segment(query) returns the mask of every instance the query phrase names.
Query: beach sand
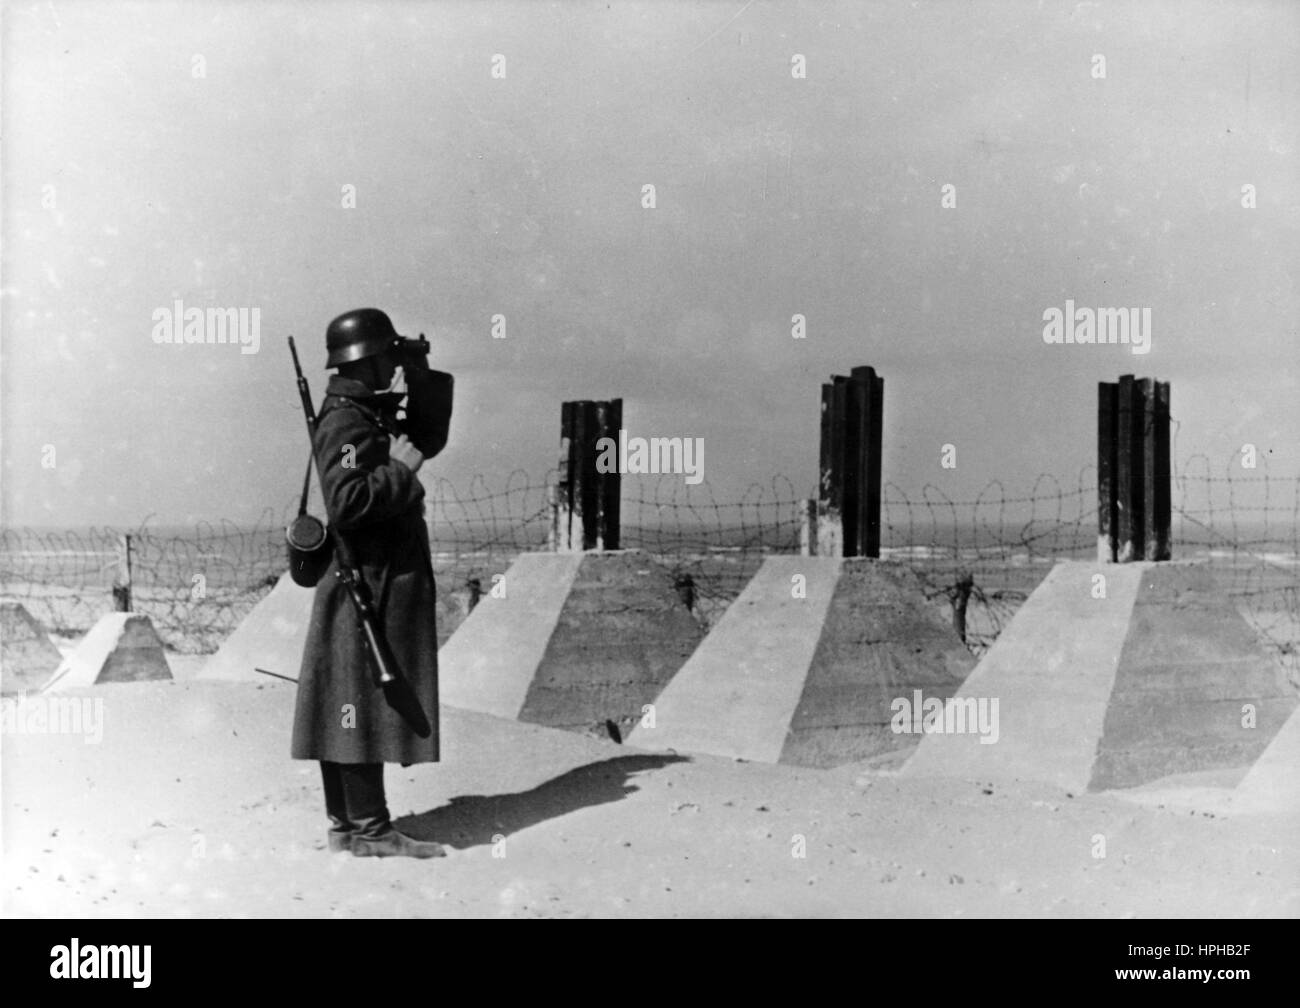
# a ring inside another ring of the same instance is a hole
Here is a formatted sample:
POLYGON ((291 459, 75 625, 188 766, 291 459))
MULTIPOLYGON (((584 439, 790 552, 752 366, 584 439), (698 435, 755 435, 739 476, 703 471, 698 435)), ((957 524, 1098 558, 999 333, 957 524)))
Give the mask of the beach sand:
POLYGON ((79 736, 9 733, 3 737, 4 909, 9 916, 134 916, 917 916, 1295 916, 1300 914, 1300 820, 1295 811, 1232 815, 1223 779, 1198 804, 1195 781, 1142 803, 1120 794, 1074 795, 1038 784, 996 787, 972 780, 911 780, 857 766, 825 771, 642 752, 591 738, 447 708, 443 710, 444 764, 388 769, 390 806, 409 832, 448 844, 450 856, 432 861, 364 860, 326 852, 317 767, 287 758, 293 689, 289 683, 176 682, 97 687, 78 696, 102 702, 103 741, 89 745, 79 736))

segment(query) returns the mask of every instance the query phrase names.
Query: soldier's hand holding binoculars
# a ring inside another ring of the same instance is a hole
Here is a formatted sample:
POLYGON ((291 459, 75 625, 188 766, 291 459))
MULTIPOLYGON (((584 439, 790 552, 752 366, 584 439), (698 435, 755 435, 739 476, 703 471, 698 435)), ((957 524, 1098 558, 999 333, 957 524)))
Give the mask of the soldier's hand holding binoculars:
POLYGON ((408 467, 414 472, 418 471, 424 460, 424 457, 404 434, 390 440, 390 459, 400 462, 408 467))

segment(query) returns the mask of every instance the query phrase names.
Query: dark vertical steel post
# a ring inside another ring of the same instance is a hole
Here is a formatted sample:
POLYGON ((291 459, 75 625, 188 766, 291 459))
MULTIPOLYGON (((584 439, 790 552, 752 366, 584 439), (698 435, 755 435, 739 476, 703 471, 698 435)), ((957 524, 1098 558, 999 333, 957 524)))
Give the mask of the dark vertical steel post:
POLYGON ((1134 547, 1135 533, 1132 503, 1134 495, 1133 462, 1133 415, 1134 383, 1132 375, 1121 376, 1117 385, 1116 436, 1116 462, 1115 477, 1117 562, 1129 562, 1136 558, 1134 547))
POLYGON ((869 415, 867 419, 867 451, 864 468, 866 506, 864 510, 865 525, 864 556, 878 558, 880 553, 881 491, 882 451, 883 447, 883 378, 875 374, 874 370, 867 368, 870 375, 869 415))
POLYGON ((1098 561, 1102 563, 1113 563, 1117 559, 1115 475, 1116 457, 1116 415, 1118 386, 1114 383, 1100 382, 1098 386, 1098 463, 1098 561))
POLYGON ((841 517, 843 528, 843 557, 861 556, 859 500, 861 495, 860 470, 861 417, 862 413, 860 384, 849 377, 835 375, 836 396, 842 397, 843 405, 839 430, 841 448, 839 452, 841 497, 841 517))
MULTIPOLYGON (((606 550, 618 550, 620 544, 621 475, 616 464, 612 472, 595 474, 599 489, 599 547, 606 550)), ((596 403, 597 441, 601 438, 610 438, 617 447, 622 423, 622 399, 596 403)))
POLYGON ((588 400, 575 402, 574 427, 574 468, 576 472, 574 480, 574 499, 576 526, 575 545, 583 551, 595 549, 599 516, 599 497, 596 482, 594 436, 596 428, 594 403, 588 400))
POLYGON ((1171 542, 1170 537, 1171 515, 1170 403, 1170 386, 1168 382, 1153 382, 1155 403, 1154 414, 1154 498, 1152 503, 1155 513, 1153 525, 1155 541, 1154 551, 1148 554, 1150 559, 1164 561, 1171 559, 1171 542))
POLYGON ((880 400, 883 382, 871 367, 858 367, 851 370, 852 407, 853 414, 849 421, 854 432, 856 450, 852 458, 851 477, 856 492, 854 556, 879 557, 880 423, 882 413, 880 400))
POLYGON ((834 490, 837 473, 834 464, 834 402, 833 385, 828 383, 821 386, 819 465, 819 475, 817 499, 819 518, 823 520, 829 520, 834 506, 834 490))
POLYGON ((1141 451, 1142 455, 1142 512, 1143 542, 1142 557, 1146 560, 1155 560, 1157 551, 1156 520, 1156 447, 1157 407, 1156 382, 1152 379, 1142 379, 1138 382, 1142 417, 1141 451))
POLYGON ((569 551, 572 547, 572 540, 574 452, 574 402, 561 402, 561 433, 559 466, 554 491, 553 507, 552 549, 558 551, 569 551))
POLYGON ((819 511, 817 519, 817 554, 827 556, 843 556, 847 547, 844 524, 846 507, 844 482, 845 466, 845 422, 847 397, 843 379, 833 376, 831 382, 822 386, 821 444, 820 451, 821 471, 819 489, 819 511))
POLYGON ((1133 383, 1133 397, 1131 409, 1131 421, 1132 443, 1131 448, 1132 538, 1133 548, 1130 560, 1141 560, 1145 558, 1147 503, 1151 489, 1147 482, 1147 445, 1148 419, 1147 404, 1150 397, 1151 379, 1135 379, 1133 383))

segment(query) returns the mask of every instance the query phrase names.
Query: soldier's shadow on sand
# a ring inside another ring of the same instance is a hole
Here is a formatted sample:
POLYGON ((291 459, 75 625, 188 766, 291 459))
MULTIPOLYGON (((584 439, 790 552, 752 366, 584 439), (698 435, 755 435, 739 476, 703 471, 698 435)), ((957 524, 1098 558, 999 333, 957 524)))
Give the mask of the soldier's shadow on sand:
POLYGON ((629 780, 633 774, 658 769, 675 762, 689 762, 689 758, 674 754, 648 754, 617 757, 578 767, 527 791, 497 795, 454 796, 448 804, 421 814, 401 817, 394 825, 409 835, 422 840, 432 840, 456 849, 491 844, 495 836, 507 836, 543 821, 580 809, 621 800, 640 789, 629 780))

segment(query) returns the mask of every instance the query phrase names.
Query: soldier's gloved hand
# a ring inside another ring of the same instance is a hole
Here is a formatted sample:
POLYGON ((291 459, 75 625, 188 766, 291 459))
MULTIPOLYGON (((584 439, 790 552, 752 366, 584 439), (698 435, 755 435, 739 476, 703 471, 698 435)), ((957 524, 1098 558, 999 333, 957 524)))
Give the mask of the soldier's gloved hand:
POLYGON ((424 456, 414 446, 404 433, 395 439, 390 439, 390 459, 398 461, 405 465, 414 472, 418 471, 424 460, 424 456))

